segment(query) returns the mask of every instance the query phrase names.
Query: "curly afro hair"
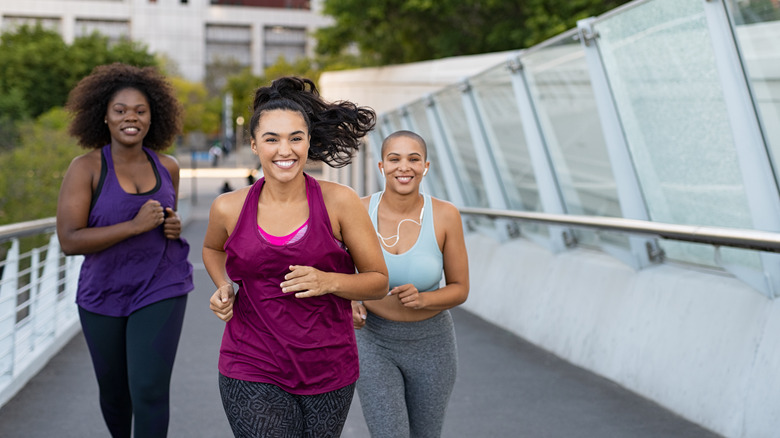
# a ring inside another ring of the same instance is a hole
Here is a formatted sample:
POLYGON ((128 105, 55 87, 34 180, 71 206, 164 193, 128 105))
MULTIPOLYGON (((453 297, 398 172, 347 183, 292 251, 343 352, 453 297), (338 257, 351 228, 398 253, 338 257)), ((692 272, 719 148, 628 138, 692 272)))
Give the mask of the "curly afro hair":
POLYGON ((311 140, 307 159, 311 161, 324 162, 332 167, 339 168, 350 164, 354 153, 359 149, 363 137, 375 127, 376 113, 370 107, 360 107, 349 101, 326 102, 322 99, 314 83, 309 79, 290 76, 274 80, 270 86, 260 87, 255 92, 253 107, 253 115, 250 122, 251 135, 254 139, 255 131, 264 112, 276 110, 291 110, 301 114, 308 126, 311 140))
POLYGON ((182 128, 182 108, 171 85, 162 74, 152 67, 137 67, 120 63, 96 66, 91 74, 83 78, 70 92, 66 108, 73 116, 68 132, 76 138, 82 147, 90 149, 99 148, 111 142, 110 132, 104 122, 109 102, 119 91, 129 88, 136 89, 146 96, 149 103, 152 123, 143 142, 145 147, 158 151, 168 148, 182 128))

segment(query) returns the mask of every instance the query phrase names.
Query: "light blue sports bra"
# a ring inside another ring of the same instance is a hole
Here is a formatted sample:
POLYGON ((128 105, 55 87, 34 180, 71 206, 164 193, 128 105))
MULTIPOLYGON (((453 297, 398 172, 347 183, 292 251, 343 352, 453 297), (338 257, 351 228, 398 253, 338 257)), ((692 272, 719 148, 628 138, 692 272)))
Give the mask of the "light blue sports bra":
MULTIPOLYGON (((424 199, 423 214, 421 228, 417 241, 409 250, 401 254, 394 254, 387 252, 383 247, 383 254, 388 269, 390 289, 405 284, 413 284, 421 292, 430 291, 438 289, 442 278, 443 264, 443 257, 437 242, 433 221, 432 204, 430 195, 423 194, 424 199)), ((369 206, 369 211, 373 226, 377 229, 377 208, 382 191, 371 195, 369 206)))

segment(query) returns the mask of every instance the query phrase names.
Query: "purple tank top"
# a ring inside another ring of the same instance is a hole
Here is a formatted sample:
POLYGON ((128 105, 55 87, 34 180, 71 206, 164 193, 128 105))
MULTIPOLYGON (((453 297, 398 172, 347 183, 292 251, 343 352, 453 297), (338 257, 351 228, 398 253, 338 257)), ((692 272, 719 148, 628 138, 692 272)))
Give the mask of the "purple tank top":
POLYGON ((355 273, 355 266, 349 253, 341 248, 334 237, 319 183, 305 173, 309 210, 309 225, 301 239, 282 246, 273 245, 260 235, 257 222, 258 200, 265 178, 259 179, 250 189, 234 230, 225 243, 227 273, 239 287, 234 305, 233 317, 226 325, 220 350, 219 370, 223 375, 241 380, 273 384, 290 393, 302 395, 320 394, 341 388, 357 381, 359 368, 350 301, 331 294, 307 298, 296 298, 293 293, 282 293, 280 284, 290 265, 312 266, 326 272, 355 273))
MULTIPOLYGON (((143 307, 158 301, 186 294, 193 289, 192 276, 192 266, 188 260, 189 244, 182 238, 172 240, 165 238, 162 225, 147 232, 127 239, 100 252, 85 255, 79 279, 76 301, 79 306, 91 312, 109 316, 126 316, 143 307)), ((107 145, 102 148, 102 165, 100 182, 94 195, 88 221, 88 227, 98 227, 107 226, 131 220, 146 201, 152 199, 159 201, 163 207, 173 207, 176 196, 170 174, 153 151, 143 148, 157 177, 157 184, 151 191, 140 194, 131 194, 124 191, 117 180, 111 153, 111 146, 107 145)))

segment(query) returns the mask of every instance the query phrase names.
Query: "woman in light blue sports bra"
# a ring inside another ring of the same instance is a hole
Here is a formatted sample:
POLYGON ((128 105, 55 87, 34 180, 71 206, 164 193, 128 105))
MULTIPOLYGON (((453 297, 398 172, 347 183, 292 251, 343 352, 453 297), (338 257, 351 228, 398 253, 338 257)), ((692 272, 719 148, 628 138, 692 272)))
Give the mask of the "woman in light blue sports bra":
POLYGON ((448 202, 420 193, 420 183, 428 170, 427 147, 421 136, 409 131, 398 131, 387 137, 382 144, 382 161, 377 165, 385 178, 385 190, 363 199, 381 243, 390 281, 390 292, 383 300, 353 302, 353 316, 358 346, 360 373, 357 388, 363 412, 372 438, 440 437, 448 401, 454 384, 457 367, 457 354, 454 329, 449 309, 462 303, 467 299, 469 288, 468 262, 460 214, 456 207, 448 202))

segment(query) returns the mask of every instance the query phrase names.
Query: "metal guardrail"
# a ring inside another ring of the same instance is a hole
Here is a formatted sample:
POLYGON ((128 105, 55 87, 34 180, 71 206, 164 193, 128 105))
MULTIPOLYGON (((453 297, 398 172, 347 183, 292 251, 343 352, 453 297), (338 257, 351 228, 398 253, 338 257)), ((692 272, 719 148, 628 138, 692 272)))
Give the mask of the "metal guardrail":
POLYGON ((690 225, 671 224, 622 218, 572 215, 565 215, 531 212, 465 207, 458 210, 464 215, 475 215, 493 218, 503 218, 555 225, 620 232, 661 237, 665 239, 739 248, 770 252, 780 253, 780 233, 752 230, 690 225))
POLYGON ((33 377, 79 330, 77 308, 75 302, 76 288, 82 256, 64 256, 54 231, 56 224, 55 217, 0 226, 0 329, 0 408, 33 377), (22 238, 40 236, 45 238, 22 243, 22 238))
POLYGON ((14 238, 22 237, 30 235, 40 234, 54 230, 56 226, 56 218, 53 217, 48 218, 25 222, 4 225, 0 225, 0 242, 8 241, 14 238))

